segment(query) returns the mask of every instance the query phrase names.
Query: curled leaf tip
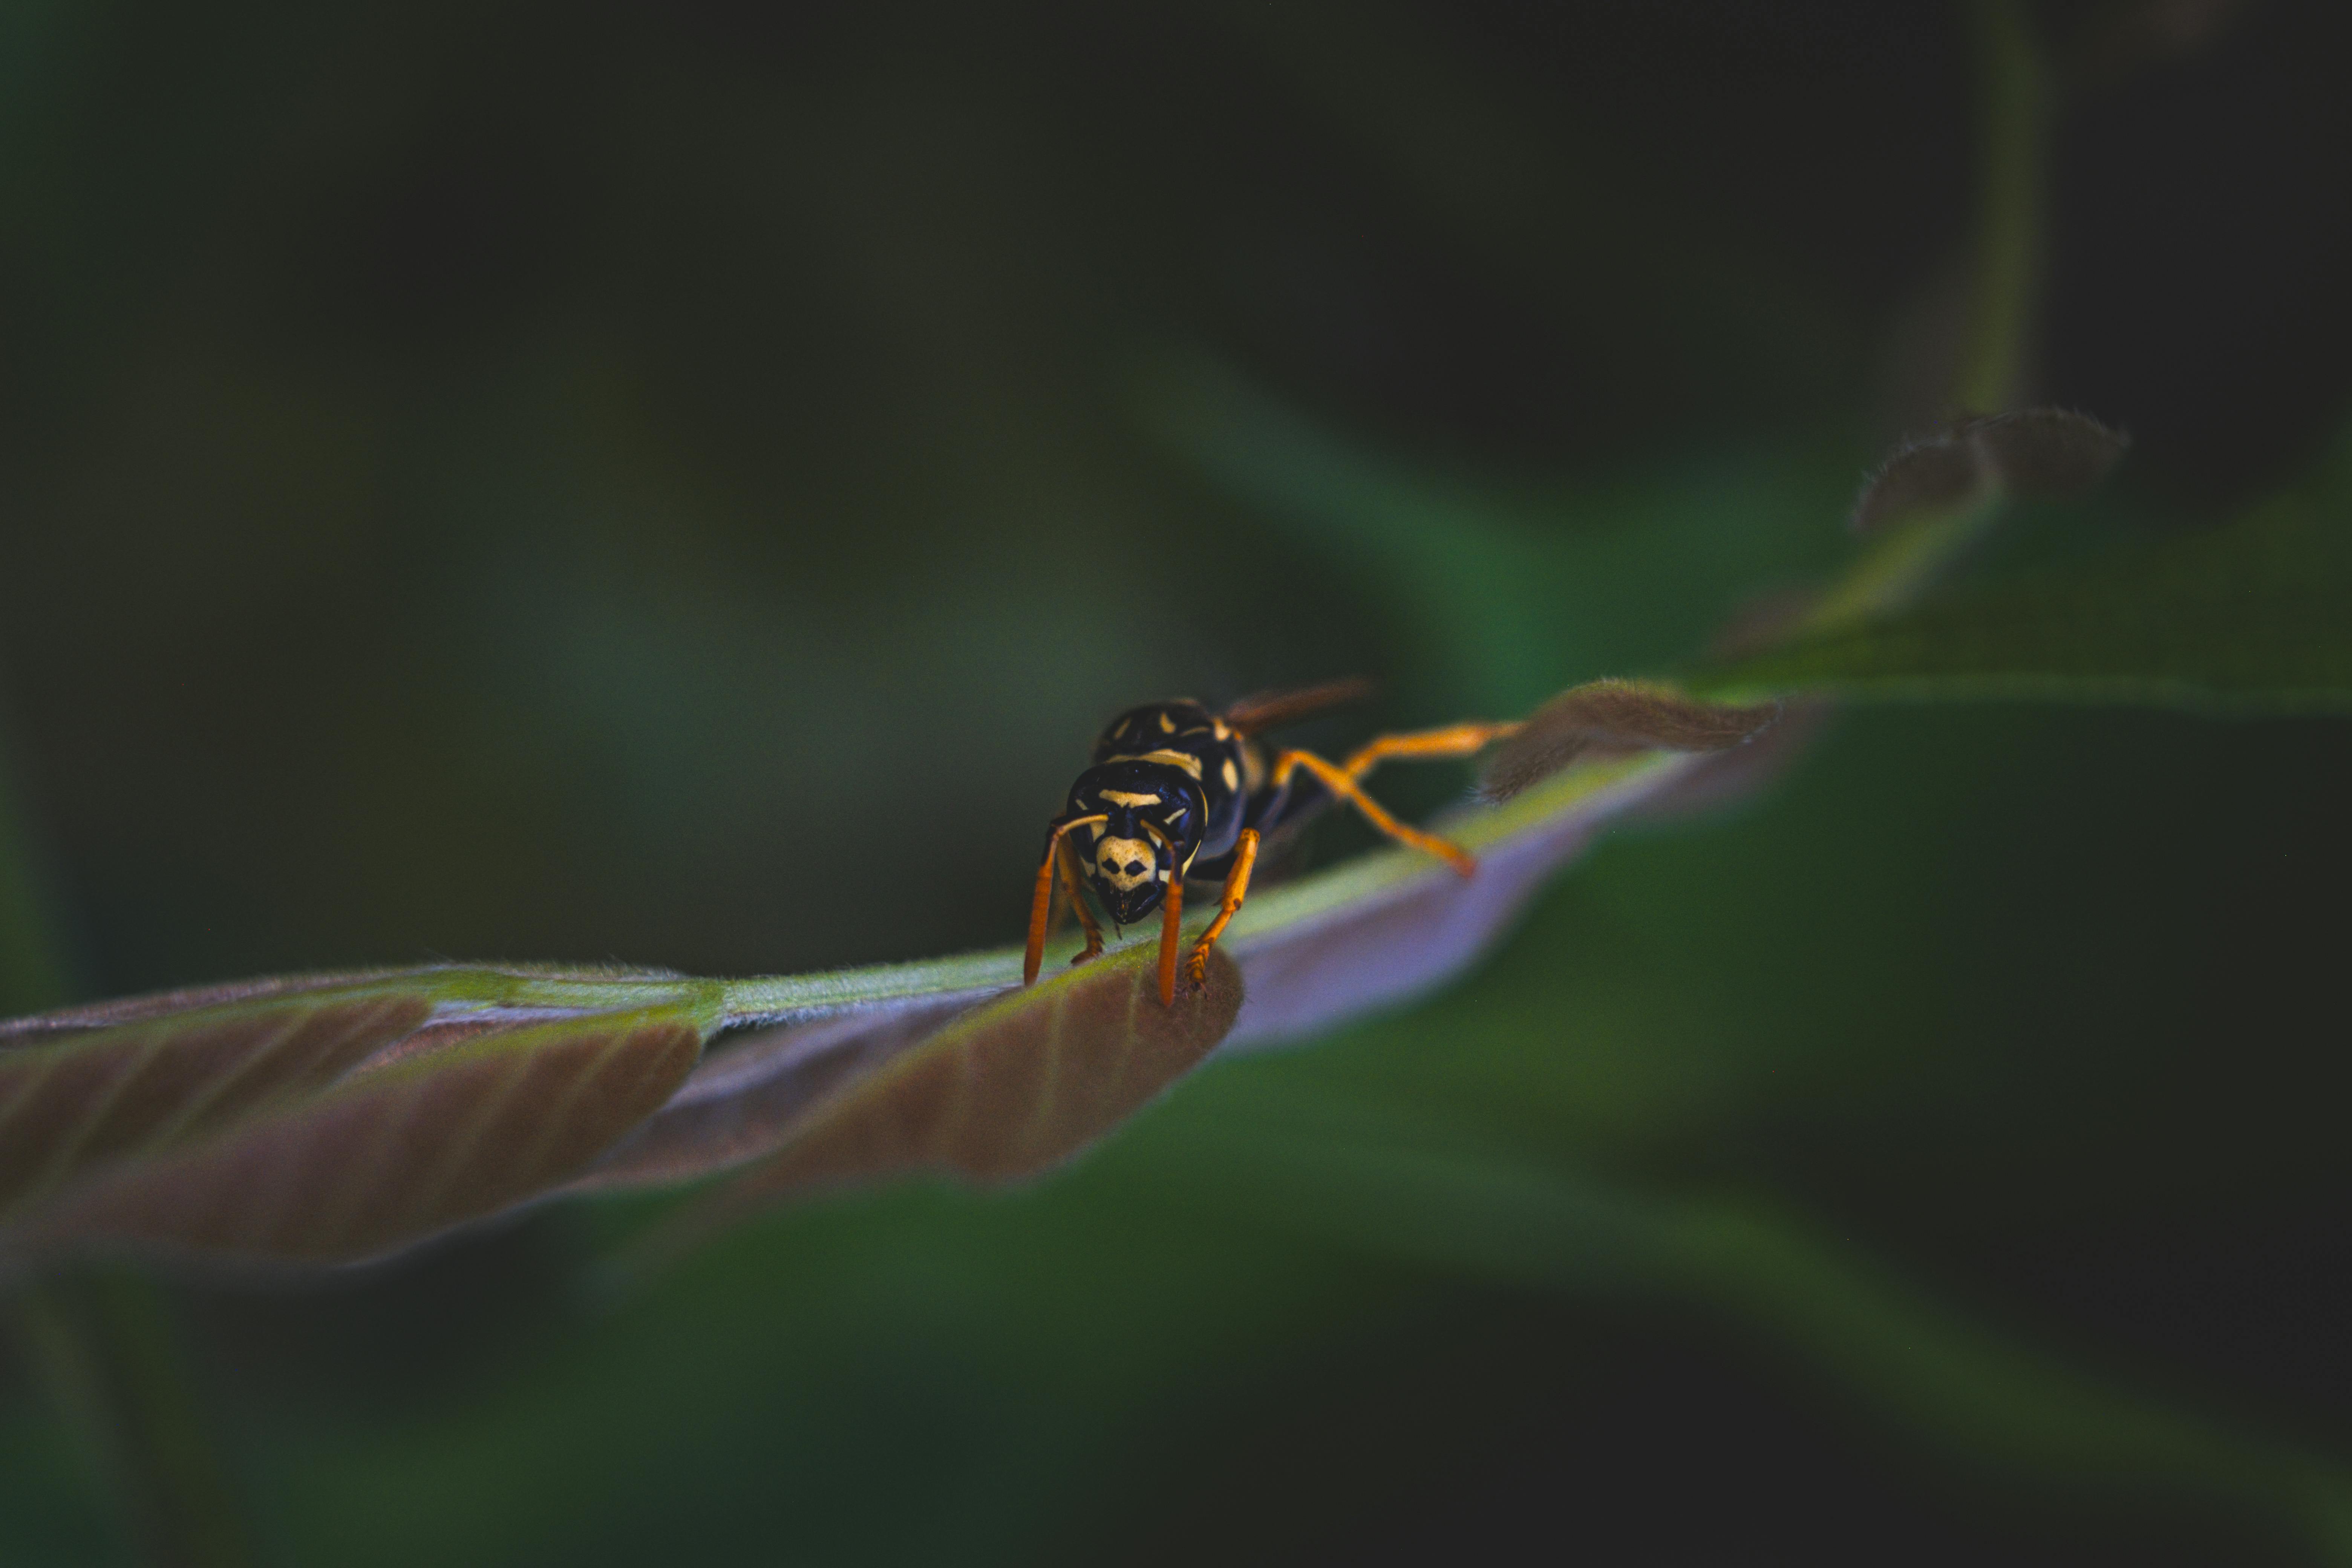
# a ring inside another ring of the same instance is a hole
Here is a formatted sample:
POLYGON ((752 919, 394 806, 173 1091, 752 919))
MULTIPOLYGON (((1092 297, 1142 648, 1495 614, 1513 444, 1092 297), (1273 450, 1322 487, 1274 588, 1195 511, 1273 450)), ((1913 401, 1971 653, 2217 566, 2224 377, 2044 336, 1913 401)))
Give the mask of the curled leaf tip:
POLYGON ((1939 433, 1901 446, 1866 481, 1849 519, 1853 532, 1869 535, 1911 517, 1960 508, 2001 494, 2034 499, 2076 494, 2100 482, 2130 444, 2126 436, 2084 415, 2057 408, 2035 408, 1991 416, 1962 416, 1939 433))
POLYGON ((1946 435, 1907 444, 1895 451, 1866 480, 1849 518, 1850 529, 1864 536, 1883 530, 1891 523, 1922 514, 1958 509, 1978 500, 1984 490, 1984 473, 1977 455, 1966 442, 1946 435))
POLYGON ((2009 494, 2029 498, 2063 496, 2089 489, 2102 480, 2128 448, 2128 436, 2084 415, 2060 408, 2025 410, 1973 421, 1966 428, 1970 440, 1982 455, 1996 481, 2009 494))
POLYGON ((1496 746, 1481 773, 1480 795, 1492 803, 1508 799, 1580 760, 1601 755, 1643 751, 1712 752, 1739 745, 1769 725, 1781 711, 1779 702, 1748 705, 1707 702, 1663 683, 1605 679, 1570 689, 1536 710, 1521 730, 1496 746))

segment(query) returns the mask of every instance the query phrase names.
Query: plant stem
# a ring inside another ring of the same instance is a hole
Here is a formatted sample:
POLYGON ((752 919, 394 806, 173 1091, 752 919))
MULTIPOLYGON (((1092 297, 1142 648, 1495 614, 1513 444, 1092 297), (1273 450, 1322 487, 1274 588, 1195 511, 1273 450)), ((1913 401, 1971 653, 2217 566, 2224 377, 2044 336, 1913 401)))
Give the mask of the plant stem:
POLYGON ((2028 378, 2040 283, 2052 92, 2049 69, 2020 0, 1979 0, 1972 9, 1979 73, 1978 134, 1979 182, 1971 316, 1965 356, 1952 393, 1958 409, 1995 414, 2011 407, 2023 394, 2028 378))
POLYGON ((207 1436, 166 1301, 152 1282, 129 1272, 94 1270, 52 1277, 21 1288, 16 1306, 21 1352, 115 1505, 118 1521, 140 1561, 162 1568, 235 1568, 253 1561, 232 1491, 207 1436))
MULTIPOLYGON (((197 1400, 164 1298, 154 1283, 129 1272, 89 1270, 16 1281, 12 1306, 19 1350, 100 1481, 140 1560, 162 1568, 228 1568, 252 1560, 230 1489, 205 1436, 197 1400)), ((0 1016, 38 1011, 68 1001, 68 985, 24 812, 20 810, 4 734, 0 732, 0 1016)))
MULTIPOLYGON (((1999 413, 2013 408, 2024 395, 2032 351, 2041 274, 2052 87, 2047 65, 2021 0, 1978 0, 1972 10, 1979 73, 1977 132, 1979 163, 1972 299, 1969 335, 1951 395, 1952 407, 1965 413, 1999 413)), ((1994 495, 1911 520, 1880 535, 1790 634, 1799 637, 1874 617, 1906 605, 1937 580, 1993 525, 2003 507, 1994 495)))

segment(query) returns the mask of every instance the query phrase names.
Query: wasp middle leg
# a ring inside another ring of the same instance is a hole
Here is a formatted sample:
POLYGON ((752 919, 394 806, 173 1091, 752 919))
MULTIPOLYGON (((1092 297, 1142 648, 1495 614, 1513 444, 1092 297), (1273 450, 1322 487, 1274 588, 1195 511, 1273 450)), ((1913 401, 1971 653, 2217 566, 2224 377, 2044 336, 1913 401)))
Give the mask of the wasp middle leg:
POLYGON ((1100 955, 1106 949, 1099 925, 1087 900, 1076 859, 1076 849, 1070 841, 1065 839, 1059 845, 1057 857, 1063 884, 1070 906, 1075 912, 1086 937, 1085 948, 1070 961, 1074 964, 1082 963, 1100 955))

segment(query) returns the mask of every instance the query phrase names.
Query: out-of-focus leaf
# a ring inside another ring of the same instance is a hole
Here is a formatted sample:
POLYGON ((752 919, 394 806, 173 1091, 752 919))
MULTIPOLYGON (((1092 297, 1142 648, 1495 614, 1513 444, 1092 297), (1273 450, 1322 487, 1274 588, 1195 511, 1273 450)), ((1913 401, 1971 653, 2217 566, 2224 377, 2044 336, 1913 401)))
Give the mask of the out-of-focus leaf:
POLYGON ((1719 1314, 1765 1343, 1826 1375, 1866 1408, 1971 1461, 2093 1490, 2186 1496, 2294 1531, 2334 1557, 2352 1542, 2352 1473, 2337 1457, 2249 1432, 2078 1373, 2022 1342, 1946 1309, 1852 1247, 1779 1208, 1733 1196, 1660 1195, 1599 1182, 1446 1134, 1423 1116, 1318 1098, 1192 1144, 1166 1173, 1187 1186, 1243 1193, 1253 1215, 1381 1255, 1542 1287, 1675 1300, 1719 1314))
POLYGON ((1962 428, 2003 493, 2022 499, 2053 499, 2077 494, 2097 486, 2121 459, 2129 446, 2128 436, 2078 412, 2040 407, 1968 421, 1962 428))
POLYGON ((1835 568, 1843 541, 1825 523, 1848 500, 1855 451, 1841 434, 1768 450, 1701 452, 1644 474, 1500 484, 1403 460, 1320 426, 1219 367, 1175 358, 1154 364, 1139 384, 1139 416, 1171 450, 1324 559, 1377 575, 1412 613, 1432 650, 1425 681, 1441 686, 1456 711, 1525 711, 1570 685, 1631 669, 1656 668, 1702 645, 1759 584, 1835 568))
POLYGON ((1951 594, 1901 614, 1825 629, 1755 658, 1701 671, 1694 688, 1727 698, 1804 689, 1887 699, 2019 698, 2250 709, 2322 709, 2352 706, 2352 518, 2340 500, 2290 498, 2222 529, 2117 551, 2104 557, 1951 594))
POLYGON ((1580 758, 1652 749, 1678 752, 1719 752, 1748 742, 1779 717, 1780 704, 1732 705, 1704 702, 1664 683, 1605 679, 1572 689, 1543 705, 1528 717, 1523 728, 1494 748, 1481 771, 1480 789, 1487 801, 1507 800, 1580 758))
POLYGON ((341 1262, 366 1259, 534 1198, 568 1178, 671 1097, 698 1056, 702 1030, 688 1011, 669 1007, 488 1031, 461 1044, 411 1055, 313 1096, 282 1100, 206 1138, 104 1170, 23 1222, 31 1244, 98 1241, 248 1259, 341 1262))
POLYGON ((2120 458, 2129 444, 2126 437, 2087 416, 2061 409, 2044 408, 1960 419, 1941 434, 1900 447, 1866 482, 1850 515, 1853 531, 1867 534, 1916 517, 1960 509, 1997 496, 2042 499, 2071 495, 2095 487, 2120 458))
POLYGON ((0 1026, 0 1248, 20 1255, 100 1241, 263 1258, 338 1260, 378 1254, 528 1198, 572 1173, 669 1098, 716 1020, 711 984, 664 975, 452 968, 269 980, 77 1008, 0 1026))
POLYGON ((65 1039, 0 1052, 0 1215, 13 1211, 88 1170, 147 1154, 231 1123, 272 1098, 323 1088, 365 1058, 415 1031, 433 1013, 432 998, 418 992, 393 990, 222 1006, 68 1036, 65 1039))
POLYGON ((1848 520, 1853 531, 1864 534, 1878 531, 1895 520, 1959 508, 1980 499, 1985 477, 1978 455, 1967 441, 1944 437, 1909 444, 1897 450, 1866 479, 1848 520))

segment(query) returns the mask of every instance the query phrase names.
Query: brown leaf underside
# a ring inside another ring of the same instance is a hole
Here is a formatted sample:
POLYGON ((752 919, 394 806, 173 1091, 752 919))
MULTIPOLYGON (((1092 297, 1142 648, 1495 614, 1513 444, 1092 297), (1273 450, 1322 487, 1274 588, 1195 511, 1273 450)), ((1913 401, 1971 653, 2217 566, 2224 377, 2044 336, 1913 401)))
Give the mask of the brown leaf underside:
POLYGON ((1941 434, 1900 447, 1866 482, 1849 521, 1854 532, 1867 534, 1917 514, 1964 505, 1995 491, 2022 498, 2051 498, 2086 491, 2103 479, 2128 447, 2128 437, 2083 415, 2059 409, 2044 408, 1959 419, 1941 434))
POLYGON ((1691 752, 1726 750, 1743 743, 1772 723, 1781 710, 1778 703, 1749 706, 1712 703, 1695 699, 1670 686, 1608 679, 1570 689, 1536 710, 1521 730, 1494 748, 1481 772, 1480 790, 1490 802, 1507 800, 1580 760, 1611 753, 1655 749, 1691 752))
POLYGON ((289 1098, 207 1139, 102 1170, 26 1220, 18 1239, 37 1247, 92 1240, 228 1257, 315 1262, 360 1261, 524 1201, 572 1175, 668 1099, 699 1056, 700 1031, 689 1019, 665 1010, 513 1028, 353 1078, 312 1098, 289 1098))
POLYGON ((430 999, 414 994, 235 1004, 139 1023, 28 1037, 42 1042, 0 1051, 0 1215, 55 1189, 90 1169, 206 1135, 273 1099, 323 1088, 371 1055, 415 1030, 432 1011, 430 999))
POLYGON ((992 1184, 1034 1175, 1065 1162, 1124 1121, 1202 1060, 1230 1029, 1243 1002, 1239 973, 1222 952, 1213 954, 1204 988, 1181 994, 1172 1008, 1159 1005, 1152 954, 1140 951, 1092 963, 1073 975, 981 1008, 815 1109, 780 1152, 747 1172, 717 1197, 729 1209, 761 1203, 791 1190, 919 1172, 942 1172, 992 1184))
POLYGON ((813 1112, 989 999, 959 998, 876 1012, 864 1009, 741 1032, 704 1059, 672 1100, 596 1162, 570 1189, 585 1193, 688 1181, 750 1163, 775 1152, 800 1132, 813 1112))

